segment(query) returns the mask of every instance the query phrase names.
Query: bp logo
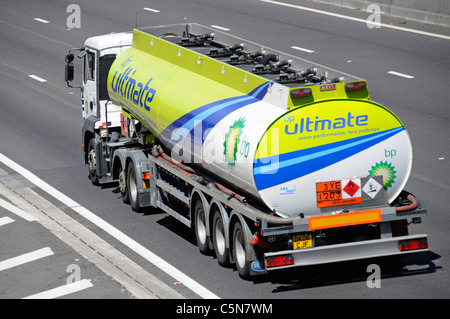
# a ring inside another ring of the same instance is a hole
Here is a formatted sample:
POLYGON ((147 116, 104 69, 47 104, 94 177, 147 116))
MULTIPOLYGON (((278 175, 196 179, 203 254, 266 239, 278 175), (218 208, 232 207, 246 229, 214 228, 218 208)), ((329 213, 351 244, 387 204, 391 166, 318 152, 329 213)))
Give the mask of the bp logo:
POLYGON ((236 162, 236 156, 238 149, 243 128, 245 125, 245 118, 240 118, 234 122, 232 126, 230 126, 228 133, 225 134, 224 149, 224 153, 226 162, 232 167, 234 167, 236 162))
POLYGON ((395 172, 396 174, 395 167, 391 165, 393 164, 387 162, 384 162, 376 163, 369 172, 369 176, 380 176, 380 174, 383 178, 383 185, 386 190, 390 187, 392 187, 392 185, 395 181, 396 177, 395 172))

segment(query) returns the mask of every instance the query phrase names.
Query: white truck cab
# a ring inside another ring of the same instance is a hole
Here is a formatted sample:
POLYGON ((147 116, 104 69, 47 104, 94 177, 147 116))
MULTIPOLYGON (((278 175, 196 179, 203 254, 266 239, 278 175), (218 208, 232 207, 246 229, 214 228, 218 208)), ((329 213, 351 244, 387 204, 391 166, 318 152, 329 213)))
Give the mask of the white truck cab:
POLYGON ((131 46, 133 33, 131 32, 123 32, 91 37, 86 40, 83 48, 78 48, 70 49, 66 56, 66 72, 65 77, 68 87, 80 88, 81 94, 81 110, 82 118, 85 120, 83 130, 83 145, 85 156, 85 162, 89 164, 90 176, 94 183, 98 184, 98 177, 96 173, 97 162, 95 156, 94 148, 96 139, 98 140, 112 129, 120 128, 120 123, 121 107, 115 105, 109 101, 109 97, 107 89, 107 81, 109 70, 116 57, 131 46), (74 81, 74 63, 75 53, 82 60, 80 84, 72 84, 74 81))

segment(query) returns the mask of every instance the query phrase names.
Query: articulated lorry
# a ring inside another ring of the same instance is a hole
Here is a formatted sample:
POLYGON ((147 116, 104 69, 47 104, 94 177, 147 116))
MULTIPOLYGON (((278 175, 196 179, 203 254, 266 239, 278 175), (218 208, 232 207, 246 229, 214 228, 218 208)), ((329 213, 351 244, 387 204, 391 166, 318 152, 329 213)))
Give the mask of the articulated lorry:
POLYGON ((411 141, 404 125, 389 109, 371 101, 366 81, 246 40, 196 24, 191 23, 135 29, 131 32, 108 34, 87 39, 83 47, 70 50, 66 56, 66 79, 68 86, 81 88, 82 138, 84 157, 93 185, 117 182, 123 198, 136 212, 150 207, 163 210, 193 230, 201 254, 214 253, 220 265, 234 265, 242 278, 286 268, 428 251, 427 234, 410 235, 407 226, 417 223, 427 214, 422 202, 404 189, 411 171, 412 159, 411 141), (75 63, 82 63, 80 85, 75 85, 74 77, 75 63))

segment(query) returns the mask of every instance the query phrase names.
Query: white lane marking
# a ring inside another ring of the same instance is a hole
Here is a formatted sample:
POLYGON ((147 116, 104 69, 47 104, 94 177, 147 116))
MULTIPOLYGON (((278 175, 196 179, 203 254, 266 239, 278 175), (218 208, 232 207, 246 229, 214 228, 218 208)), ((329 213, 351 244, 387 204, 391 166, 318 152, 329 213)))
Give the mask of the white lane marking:
POLYGON ((40 82, 46 82, 48 81, 44 79, 33 74, 27 76, 29 77, 40 82))
POLYGON ((0 262, 0 271, 4 270, 20 265, 40 259, 48 256, 53 255, 53 251, 48 247, 47 247, 32 252, 8 259, 4 261, 0 262))
POLYGON ((42 292, 23 298, 24 299, 52 299, 56 298, 77 292, 94 286, 88 279, 83 279, 72 283, 42 292))
POLYGON ((0 162, 1 162, 9 167, 49 194, 87 219, 98 227, 102 229, 156 266, 180 282, 201 297, 207 299, 219 299, 219 297, 170 264, 128 236, 70 198, 51 186, 29 171, 0 153, 0 162))
POLYGON ((13 222, 15 221, 11 218, 9 217, 3 217, 1 218, 0 219, 0 226, 6 225, 13 222))
POLYGON ((44 23, 46 24, 50 22, 49 21, 39 18, 35 18, 33 19, 39 22, 44 23))
MULTIPOLYGON (((270 0, 260 0, 258 1, 269 3, 276 5, 284 6, 306 11, 317 13, 321 14, 335 17, 349 20, 363 23, 367 24, 367 20, 339 14, 329 12, 310 8, 297 5, 270 0)), ((381 26, 385 28, 395 29, 396 30, 414 33, 427 36, 450 40, 450 36, 439 34, 428 32, 401 27, 382 23, 371 22, 372 25, 377 26, 381 26)))
POLYGON ((152 9, 153 8, 144 7, 143 9, 147 11, 158 13, 160 12, 160 10, 152 9))
POLYGON ((409 79, 412 79, 416 77, 411 75, 410 75, 394 71, 389 71, 386 73, 393 75, 409 79))
POLYGON ((211 27, 224 31, 230 31, 230 29, 228 28, 216 25, 211 25, 211 27))
POLYGON ((302 51, 308 53, 314 53, 315 51, 303 48, 296 46, 291 46, 291 48, 297 50, 302 51))
POLYGON ((38 219, 29 213, 2 199, 0 199, 0 206, 4 208, 18 216, 26 220, 31 222, 33 221, 37 221, 38 219))

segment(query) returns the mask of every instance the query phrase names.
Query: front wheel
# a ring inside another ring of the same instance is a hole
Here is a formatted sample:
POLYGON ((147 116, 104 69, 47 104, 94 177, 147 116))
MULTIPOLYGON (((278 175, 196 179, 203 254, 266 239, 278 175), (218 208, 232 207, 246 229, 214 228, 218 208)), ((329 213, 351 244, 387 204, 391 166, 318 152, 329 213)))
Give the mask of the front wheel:
POLYGON ((88 158, 87 156, 88 161, 88 165, 90 177, 92 184, 97 186, 101 183, 99 183, 99 178, 97 174, 97 162, 95 148, 95 141, 96 140, 92 139, 89 141, 88 148, 88 158))

